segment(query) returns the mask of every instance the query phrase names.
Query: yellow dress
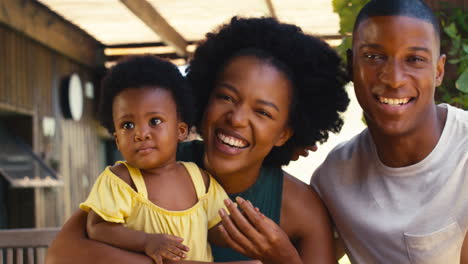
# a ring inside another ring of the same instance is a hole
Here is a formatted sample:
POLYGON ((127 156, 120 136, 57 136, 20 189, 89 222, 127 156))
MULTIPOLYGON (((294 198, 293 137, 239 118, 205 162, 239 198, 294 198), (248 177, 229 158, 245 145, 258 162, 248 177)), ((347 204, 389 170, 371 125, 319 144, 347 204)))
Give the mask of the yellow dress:
POLYGON ((146 187, 140 170, 129 165, 125 162, 121 162, 127 167, 138 192, 116 175, 107 167, 96 181, 86 201, 80 204, 80 208, 87 212, 91 209, 108 222, 121 223, 128 228, 149 233, 161 233, 173 235, 184 238, 183 243, 190 248, 186 260, 207 261, 213 261, 210 247, 207 241, 208 230, 221 221, 217 211, 221 208, 226 208, 223 201, 229 197, 216 180, 210 174, 210 184, 207 192, 199 167, 195 163, 187 162, 181 162, 189 173, 197 193, 198 201, 193 207, 182 211, 170 211, 157 206, 149 200, 146 187))

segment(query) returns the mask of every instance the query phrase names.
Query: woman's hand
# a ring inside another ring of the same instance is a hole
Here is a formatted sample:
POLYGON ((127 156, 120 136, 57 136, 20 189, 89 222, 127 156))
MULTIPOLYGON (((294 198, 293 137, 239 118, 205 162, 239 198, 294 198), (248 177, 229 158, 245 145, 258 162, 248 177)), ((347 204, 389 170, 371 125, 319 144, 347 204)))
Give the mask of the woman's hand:
POLYGON ((258 209, 254 208, 250 202, 237 196, 236 200, 240 208, 243 212, 240 211, 233 202, 227 199, 225 201, 227 207, 230 212, 230 216, 221 208, 220 215, 222 219, 222 225, 219 226, 223 238, 230 247, 239 252, 251 258, 260 260, 264 263, 272 264, 289 263, 287 264, 302 263, 299 255, 297 251, 290 241, 285 232, 273 221, 259 212, 258 209))

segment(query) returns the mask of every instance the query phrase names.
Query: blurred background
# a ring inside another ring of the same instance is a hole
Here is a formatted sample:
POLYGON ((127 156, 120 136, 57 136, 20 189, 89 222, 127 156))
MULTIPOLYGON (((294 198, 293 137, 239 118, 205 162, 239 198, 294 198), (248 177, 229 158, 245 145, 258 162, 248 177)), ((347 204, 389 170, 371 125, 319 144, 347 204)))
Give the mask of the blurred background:
MULTIPOLYGON (((96 120, 96 108, 99 101, 99 81, 108 68, 124 55, 150 53, 170 60, 183 70, 200 39, 235 15, 246 17, 272 16, 283 22, 296 24, 306 32, 321 37, 341 54, 349 47, 352 27, 357 12, 367 0, 240 0, 233 1, 216 0, 0 0, 0 229, 59 227, 78 208, 78 204, 85 199, 94 181, 106 165, 112 164, 120 157, 112 139, 96 120)), ((468 22, 466 12, 468 0, 451 0, 447 2, 427 0, 440 17, 443 34, 443 50, 449 55, 448 72, 445 84, 438 89, 436 101, 449 103, 468 109, 468 22)), ((344 116, 345 124, 341 133, 333 136, 315 152, 283 168, 308 184, 313 172, 333 147, 359 133, 365 126, 362 121, 362 111, 356 101, 351 83, 348 88, 352 102, 344 116)))

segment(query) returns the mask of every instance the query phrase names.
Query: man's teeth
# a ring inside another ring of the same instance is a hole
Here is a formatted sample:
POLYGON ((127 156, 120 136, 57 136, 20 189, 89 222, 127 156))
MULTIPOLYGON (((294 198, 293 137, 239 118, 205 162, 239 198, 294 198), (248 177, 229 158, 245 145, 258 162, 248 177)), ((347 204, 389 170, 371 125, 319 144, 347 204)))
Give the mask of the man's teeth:
POLYGON ((382 103, 394 106, 398 106, 407 104, 409 102, 410 98, 391 98, 379 97, 379 101, 382 103))
POLYGON ((218 134, 218 137, 222 142, 231 146, 240 148, 248 146, 247 145, 247 144, 241 140, 228 136, 227 136, 223 134, 218 134))

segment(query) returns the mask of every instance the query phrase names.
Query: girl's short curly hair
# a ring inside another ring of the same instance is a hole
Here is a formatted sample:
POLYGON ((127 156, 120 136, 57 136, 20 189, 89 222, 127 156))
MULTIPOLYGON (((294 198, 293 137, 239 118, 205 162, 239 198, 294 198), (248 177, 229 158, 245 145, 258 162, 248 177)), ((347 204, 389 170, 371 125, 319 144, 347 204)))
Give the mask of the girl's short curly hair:
POLYGON ((115 130, 112 115, 112 107, 114 99, 118 94, 127 89, 138 89, 150 87, 155 87, 168 90, 171 94, 176 104, 178 115, 181 121, 186 122, 190 128, 194 123, 195 117, 197 116, 195 106, 193 92, 185 78, 176 66, 170 62, 151 55, 137 55, 125 57, 109 70, 101 82, 101 93, 98 116, 101 123, 112 134, 115 130))
MULTIPOLYGON (((264 160, 263 165, 269 167, 279 167, 289 163, 298 149, 313 145, 317 142, 324 143, 328 138, 329 132, 339 132, 343 124, 340 113, 345 111, 349 103, 349 99, 345 90, 345 86, 349 81, 349 77, 340 57, 331 47, 319 38, 306 34, 298 27, 294 25, 282 23, 273 18, 245 18, 233 17, 229 23, 222 26, 215 31, 206 35, 206 39, 199 44, 187 69, 187 77, 196 94, 200 109, 205 109, 217 79, 225 64, 234 57, 245 55, 256 57, 260 60, 270 64, 286 74, 293 85, 293 96, 289 118, 289 125, 295 133, 282 147, 274 147, 264 160)), ((196 124, 200 124, 204 113, 200 112, 196 118, 196 124)))

